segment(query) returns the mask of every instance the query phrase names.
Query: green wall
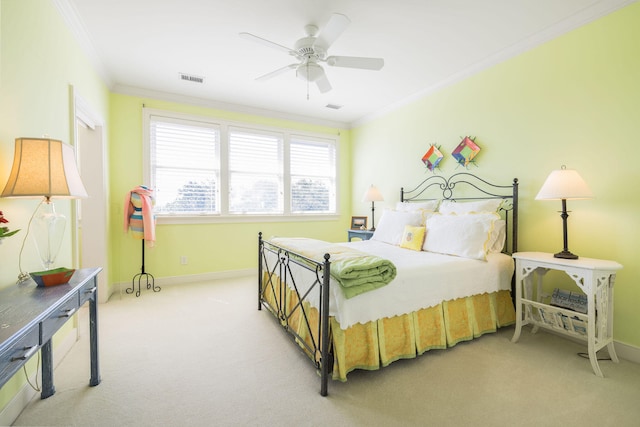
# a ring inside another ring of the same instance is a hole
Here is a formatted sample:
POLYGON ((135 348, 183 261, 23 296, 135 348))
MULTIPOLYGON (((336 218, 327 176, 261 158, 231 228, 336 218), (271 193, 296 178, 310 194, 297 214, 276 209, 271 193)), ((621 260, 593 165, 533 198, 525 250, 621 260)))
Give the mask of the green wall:
POLYGON ((429 174, 420 160, 431 144, 439 145, 445 157, 438 173, 445 175, 461 170, 450 155, 463 135, 475 136, 481 151, 469 170, 495 181, 508 183, 516 176, 520 183, 520 205, 519 250, 556 252, 562 249, 562 222, 557 211, 561 208, 559 201, 534 201, 535 196, 549 173, 564 164, 579 171, 596 195, 594 200, 569 201, 569 249, 584 257, 616 260, 624 266, 617 277, 615 288, 614 339, 640 347, 640 312, 637 308, 640 297, 638 252, 640 196, 637 184, 640 174, 635 155, 640 126, 640 4, 636 3, 467 79, 423 98, 392 113, 358 127, 352 131, 353 158, 359 160, 353 164, 354 214, 366 214, 368 207, 356 197, 372 182, 380 188, 385 198, 380 207, 391 207, 399 198, 399 186, 411 187, 429 174))
MULTIPOLYGON (((3 189, 11 168, 14 150, 14 140, 18 137, 41 137, 45 135, 68 143, 72 142, 71 85, 91 106, 107 122, 109 95, 107 88, 83 53, 50 0, 0 0, 0 183, 3 189)), ((22 229, 17 235, 3 240, 0 246, 0 288, 14 284, 19 274, 18 257, 29 219, 39 200, 21 199, 0 199, 0 208, 10 222, 10 229, 22 229)), ((0 412, 24 385, 24 374, 20 370, 0 391, 0 412)), ((35 248, 30 239, 26 243, 22 258, 23 271, 35 271, 43 269, 35 248)), ((73 262, 70 227, 68 225, 57 265, 71 266, 73 262)), ((71 201, 59 200, 56 204, 56 209, 70 220, 72 216, 71 201)), ((73 325, 70 321, 61 332, 54 337, 54 346, 66 335, 73 325)), ((34 357, 28 364, 30 373, 34 373, 36 361, 34 357)))
POLYGON ((124 232, 122 226, 125 196, 129 190, 142 183, 142 107, 186 113, 232 121, 287 128, 331 135, 339 135, 338 154, 338 175, 339 215, 334 219, 315 221, 294 222, 283 220, 265 222, 255 221, 229 222, 219 221, 214 223, 181 225, 159 223, 156 228, 156 246, 145 251, 145 270, 157 277, 183 276, 257 268, 257 235, 261 230, 266 238, 274 235, 287 236, 302 235, 332 241, 345 241, 350 218, 351 205, 350 174, 350 131, 230 112, 206 108, 117 94, 112 94, 110 103, 112 120, 110 152, 112 201, 111 216, 115 221, 110 238, 113 250, 111 272, 115 282, 127 282, 141 269, 141 241, 132 238, 124 232), (180 265, 180 256, 188 257, 188 265, 180 265))

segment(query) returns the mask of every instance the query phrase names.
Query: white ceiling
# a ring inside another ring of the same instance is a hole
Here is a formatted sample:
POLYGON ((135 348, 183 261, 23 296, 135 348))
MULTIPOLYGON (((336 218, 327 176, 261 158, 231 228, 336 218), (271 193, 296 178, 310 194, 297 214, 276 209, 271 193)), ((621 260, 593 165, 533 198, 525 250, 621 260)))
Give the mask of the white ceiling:
POLYGON ((517 54, 632 2, 626 0, 260 0, 53 0, 111 89, 116 92, 155 97, 337 126, 350 127, 517 54), (294 62, 286 53, 240 38, 239 32, 248 32, 288 47, 304 35, 304 25, 315 24, 321 29, 334 11, 347 15, 352 22, 328 51, 333 55, 383 57, 386 65, 380 72, 324 66, 333 89, 322 95, 314 84, 308 86, 304 81, 296 78, 294 69, 265 82, 254 81, 257 77, 294 62), (204 77, 204 84, 182 81, 179 72, 204 77), (343 105, 339 110, 327 108, 327 104, 343 105))

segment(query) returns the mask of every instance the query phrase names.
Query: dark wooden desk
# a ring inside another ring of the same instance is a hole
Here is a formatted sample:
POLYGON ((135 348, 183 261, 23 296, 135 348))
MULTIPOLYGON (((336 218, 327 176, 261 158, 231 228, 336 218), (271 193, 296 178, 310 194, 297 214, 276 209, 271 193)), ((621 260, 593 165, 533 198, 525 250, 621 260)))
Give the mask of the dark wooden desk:
POLYGON ((51 338, 84 303, 89 302, 91 376, 89 384, 94 387, 100 383, 98 352, 97 283, 97 275, 103 268, 78 269, 67 284, 39 289, 31 279, 16 285, 0 290, 0 388, 39 350, 42 350, 42 385, 41 398, 44 399, 54 394, 52 345, 51 338))

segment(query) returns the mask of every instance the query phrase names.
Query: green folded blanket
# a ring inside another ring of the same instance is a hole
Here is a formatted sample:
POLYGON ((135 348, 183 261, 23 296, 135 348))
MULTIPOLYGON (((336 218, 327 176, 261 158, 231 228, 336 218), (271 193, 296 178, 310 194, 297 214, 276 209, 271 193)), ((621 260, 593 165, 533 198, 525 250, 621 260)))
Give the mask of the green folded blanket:
POLYGON ((331 276, 340 284, 346 298, 350 298, 386 285, 396 277, 396 267, 391 261, 347 247, 315 239, 301 238, 270 238, 271 242, 287 250, 318 262, 323 262, 325 254, 329 253, 331 264, 330 268, 331 276))

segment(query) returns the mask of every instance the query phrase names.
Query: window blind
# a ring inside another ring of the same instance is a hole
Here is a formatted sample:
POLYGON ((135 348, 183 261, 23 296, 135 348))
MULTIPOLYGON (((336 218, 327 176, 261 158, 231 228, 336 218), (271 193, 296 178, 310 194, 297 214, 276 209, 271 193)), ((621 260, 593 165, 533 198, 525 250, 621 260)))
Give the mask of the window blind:
POLYGON ((152 117, 150 123, 150 162, 155 193, 155 212, 173 214, 214 214, 220 212, 218 197, 219 181, 219 156, 220 132, 217 126, 199 124, 195 125, 178 119, 159 117, 152 117))
POLYGON ((336 160, 335 145, 331 143, 314 141, 292 138, 290 146, 291 194, 291 213, 332 213, 336 212, 335 201, 336 197, 335 182, 336 160))
POLYGON ((231 128, 229 132, 229 213, 236 214, 240 213, 249 214, 283 214, 283 135, 254 132, 231 128))

